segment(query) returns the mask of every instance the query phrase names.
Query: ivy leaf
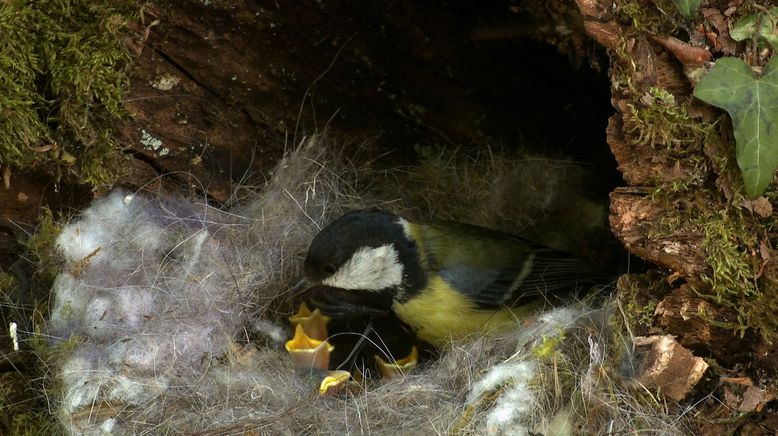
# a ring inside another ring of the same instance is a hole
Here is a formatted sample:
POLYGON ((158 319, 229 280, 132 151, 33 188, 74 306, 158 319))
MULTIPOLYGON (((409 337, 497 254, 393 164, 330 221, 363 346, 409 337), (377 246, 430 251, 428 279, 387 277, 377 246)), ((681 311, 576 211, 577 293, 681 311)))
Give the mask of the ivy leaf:
POLYGON ((753 14, 741 19, 734 24, 730 32, 730 37, 736 41, 742 41, 757 36, 767 42, 773 50, 778 50, 778 35, 775 31, 778 23, 778 7, 773 7, 768 10, 766 14, 753 14), (759 29, 757 32, 757 22, 759 22, 759 29))
POLYGON ((746 194, 751 198, 757 197, 764 192, 771 181, 778 162, 778 130, 775 125, 778 120, 778 56, 774 56, 765 67, 761 77, 755 79, 753 70, 737 57, 722 57, 699 83, 694 91, 694 96, 707 103, 725 109, 732 118, 736 143, 736 156, 743 178, 746 194))
POLYGON ((702 0, 673 0, 673 2, 684 17, 689 18, 693 18, 700 6, 702 0))

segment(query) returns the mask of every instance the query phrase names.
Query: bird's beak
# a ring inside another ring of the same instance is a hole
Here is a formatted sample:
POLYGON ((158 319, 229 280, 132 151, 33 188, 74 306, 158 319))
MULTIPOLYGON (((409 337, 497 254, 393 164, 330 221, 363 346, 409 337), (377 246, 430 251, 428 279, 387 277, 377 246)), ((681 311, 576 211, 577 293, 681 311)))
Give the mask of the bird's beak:
POLYGON ((291 288, 290 287, 289 295, 287 301, 292 299, 298 296, 304 292, 308 287, 308 281, 304 278, 291 288))

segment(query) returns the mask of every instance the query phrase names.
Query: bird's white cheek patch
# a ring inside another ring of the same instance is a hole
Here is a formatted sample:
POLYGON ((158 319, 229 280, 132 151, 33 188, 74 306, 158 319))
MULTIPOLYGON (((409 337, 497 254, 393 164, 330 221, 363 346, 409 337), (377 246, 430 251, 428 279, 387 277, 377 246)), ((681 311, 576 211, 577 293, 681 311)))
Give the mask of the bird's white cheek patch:
POLYGON ((345 289, 359 289, 375 291, 398 286, 402 283, 403 267, 398 258, 398 252, 391 243, 378 247, 363 247, 354 252, 351 258, 335 273, 321 282, 325 285, 345 289))

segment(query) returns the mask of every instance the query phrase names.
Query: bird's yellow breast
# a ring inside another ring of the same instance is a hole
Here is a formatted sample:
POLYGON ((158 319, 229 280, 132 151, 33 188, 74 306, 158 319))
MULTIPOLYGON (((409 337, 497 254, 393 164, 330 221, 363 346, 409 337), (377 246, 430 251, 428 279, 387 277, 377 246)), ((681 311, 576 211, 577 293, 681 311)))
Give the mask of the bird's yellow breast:
POLYGON ((480 310, 463 294, 450 287, 441 277, 435 275, 430 277, 428 285, 420 293, 403 303, 395 302, 393 308, 396 315, 415 330, 418 337, 438 347, 443 346, 450 342, 464 339, 470 335, 487 333, 495 331, 502 331, 516 326, 519 321, 531 313, 536 308, 527 306, 516 308, 505 308, 491 311, 480 310))

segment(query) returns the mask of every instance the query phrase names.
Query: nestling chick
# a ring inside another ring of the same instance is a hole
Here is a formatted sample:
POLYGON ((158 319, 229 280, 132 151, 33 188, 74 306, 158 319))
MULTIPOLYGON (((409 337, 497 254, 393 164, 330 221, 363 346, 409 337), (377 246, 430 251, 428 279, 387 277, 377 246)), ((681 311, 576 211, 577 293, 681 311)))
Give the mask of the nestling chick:
POLYGON ((450 222, 425 224, 413 223, 399 216, 377 210, 362 210, 348 213, 324 228, 312 241, 305 260, 305 285, 319 284, 341 289, 340 294, 328 295, 316 302, 325 313, 335 316, 351 316, 381 314, 390 311, 413 329, 419 338, 439 347, 474 333, 481 333, 512 326, 547 302, 553 302, 595 275, 591 265, 566 253, 531 243, 515 236, 476 226, 450 222), (343 298, 343 292, 353 293, 355 298, 343 298))

